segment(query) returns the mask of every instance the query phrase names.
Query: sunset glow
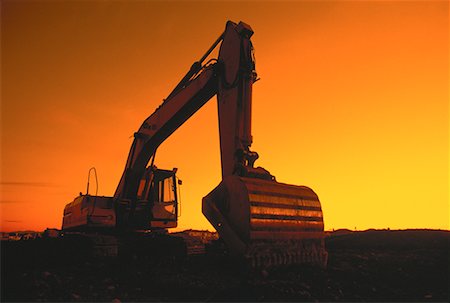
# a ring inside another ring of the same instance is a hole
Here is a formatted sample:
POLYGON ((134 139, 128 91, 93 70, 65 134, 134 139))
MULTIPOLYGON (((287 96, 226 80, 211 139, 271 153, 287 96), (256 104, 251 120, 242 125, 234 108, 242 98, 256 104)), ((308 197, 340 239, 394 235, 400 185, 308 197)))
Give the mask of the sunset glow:
MULTIPOLYGON (((200 58, 224 29, 226 20, 243 21, 251 25, 255 33, 252 39, 256 57, 256 69, 260 78, 253 87, 252 148, 261 155, 256 164, 269 170, 279 182, 310 186, 318 195, 322 204, 326 229, 411 228, 449 229, 449 5, 447 1, 406 2, 362 1, 277 2, 99 1, 1 1, 2 54, 0 231, 43 230, 48 227, 60 228, 64 206, 81 192, 85 193, 89 167, 96 167, 99 179, 99 195, 112 196, 121 176, 134 133, 140 125, 162 102, 194 62, 200 58)), ((184 181, 181 187, 181 215, 178 229, 213 229, 201 212, 201 199, 219 183, 221 177, 216 98, 213 98, 158 149, 155 164, 161 168, 178 168, 178 177, 184 181)))

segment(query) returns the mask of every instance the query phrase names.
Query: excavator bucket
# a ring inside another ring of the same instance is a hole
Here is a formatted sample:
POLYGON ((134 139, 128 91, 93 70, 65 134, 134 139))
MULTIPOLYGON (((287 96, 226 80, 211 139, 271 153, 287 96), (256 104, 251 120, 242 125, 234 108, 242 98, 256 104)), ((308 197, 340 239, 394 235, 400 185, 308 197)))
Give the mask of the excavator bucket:
POLYGON ((202 207, 203 213, 218 232, 220 236, 227 245, 231 254, 243 256, 255 268, 264 268, 281 265, 305 263, 325 267, 327 262, 327 253, 324 246, 324 231, 323 216, 319 199, 315 193, 308 187, 290 185, 268 180, 230 176, 224 179, 213 191, 203 198, 202 207))

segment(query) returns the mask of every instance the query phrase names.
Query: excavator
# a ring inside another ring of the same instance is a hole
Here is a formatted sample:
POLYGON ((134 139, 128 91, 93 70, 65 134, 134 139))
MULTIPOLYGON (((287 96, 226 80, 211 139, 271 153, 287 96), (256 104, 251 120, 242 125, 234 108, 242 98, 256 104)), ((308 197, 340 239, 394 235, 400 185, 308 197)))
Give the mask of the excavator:
POLYGON ((254 166, 259 154, 250 149, 252 143, 251 122, 253 84, 257 79, 253 48, 251 38, 254 32, 250 26, 243 22, 235 23, 228 20, 224 31, 201 58, 192 65, 190 69, 159 107, 144 121, 134 136, 124 170, 114 195, 110 197, 82 194, 65 206, 62 227, 63 232, 129 232, 166 230, 176 227, 179 209, 177 193, 177 169, 167 170, 157 168, 154 162, 157 149, 167 138, 213 97, 217 96, 221 158, 222 180, 202 201, 202 212, 218 233, 230 255, 243 257, 254 267, 264 267, 276 265, 305 263, 326 267, 327 255, 324 244, 324 226, 321 205, 316 193, 308 187, 281 183, 265 168, 254 166), (220 43, 218 58, 206 60, 220 43))

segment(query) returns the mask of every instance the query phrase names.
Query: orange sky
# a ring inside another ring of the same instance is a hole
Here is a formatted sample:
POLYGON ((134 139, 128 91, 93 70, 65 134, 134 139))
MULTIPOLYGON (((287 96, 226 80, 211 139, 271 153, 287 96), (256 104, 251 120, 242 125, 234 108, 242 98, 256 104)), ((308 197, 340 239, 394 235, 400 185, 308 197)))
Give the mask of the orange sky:
MULTIPOLYGON (((253 106, 253 149, 261 155, 257 164, 269 170, 281 182, 309 186, 317 192, 322 204, 326 229, 409 228, 449 228, 449 5, 447 1, 397 2, 260 2, 92 1, 1 1, 1 164, 0 231, 31 229, 60 228, 64 206, 81 191, 85 192, 88 169, 95 165, 99 176, 99 195, 113 195, 123 170, 133 134, 169 93, 195 60, 199 59, 223 30, 226 20, 245 21, 256 31, 252 38, 256 53, 257 72, 261 80, 254 85, 253 106)), ((182 181, 182 214, 178 228, 213 229, 201 213, 201 199, 220 182, 220 158, 215 97, 162 145, 157 154, 156 164, 161 168, 178 167, 182 181)))

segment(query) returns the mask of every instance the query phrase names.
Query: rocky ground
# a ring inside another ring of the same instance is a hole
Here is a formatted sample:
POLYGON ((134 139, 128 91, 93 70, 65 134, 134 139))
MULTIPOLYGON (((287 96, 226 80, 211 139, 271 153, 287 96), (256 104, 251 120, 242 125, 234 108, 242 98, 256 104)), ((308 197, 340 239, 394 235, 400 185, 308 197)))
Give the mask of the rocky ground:
POLYGON ((41 240, 9 242, 1 242, 1 301, 112 301, 116 302, 137 301, 283 301, 398 301, 402 302, 429 301, 449 302, 449 248, 450 232, 425 230, 351 232, 342 230, 328 234, 326 244, 329 255, 328 269, 324 270, 303 266, 293 266, 268 270, 267 272, 252 272, 234 260, 222 256, 200 255, 187 258, 160 258, 156 259, 135 257, 119 258, 91 258, 81 251, 72 250, 61 253, 62 248, 41 240))

